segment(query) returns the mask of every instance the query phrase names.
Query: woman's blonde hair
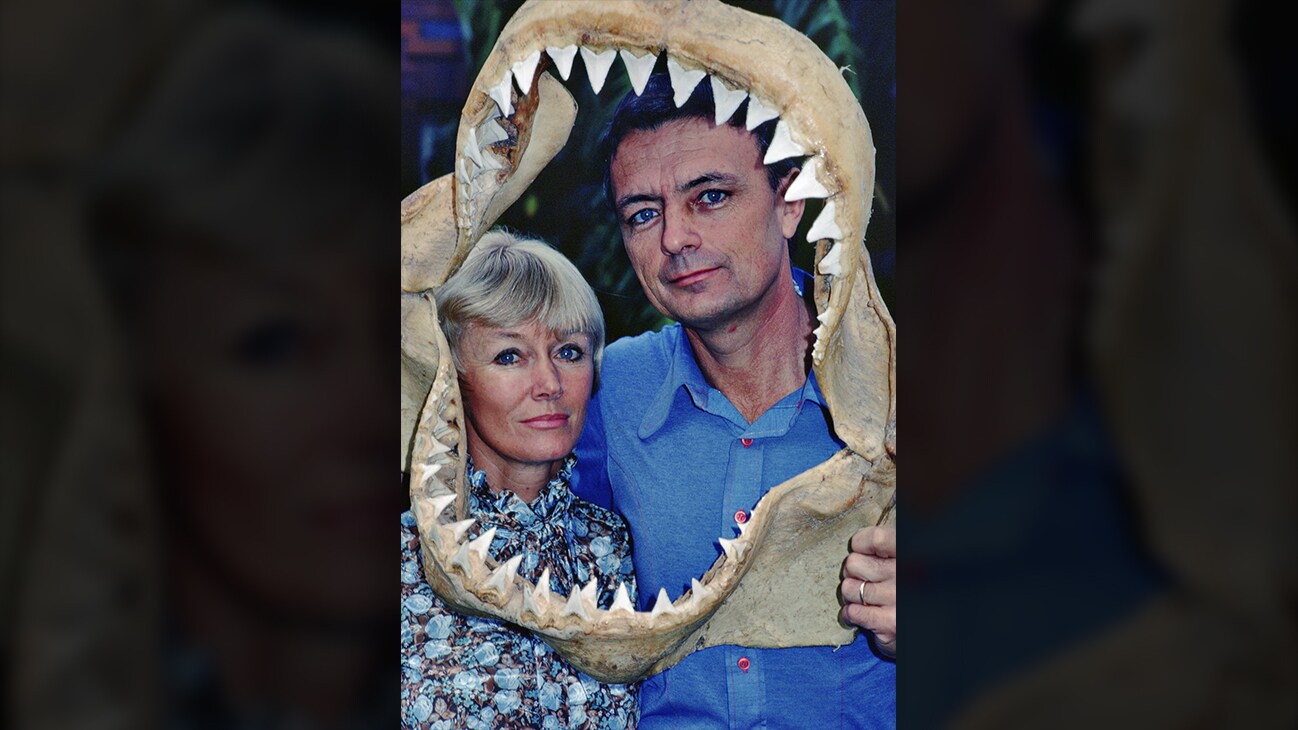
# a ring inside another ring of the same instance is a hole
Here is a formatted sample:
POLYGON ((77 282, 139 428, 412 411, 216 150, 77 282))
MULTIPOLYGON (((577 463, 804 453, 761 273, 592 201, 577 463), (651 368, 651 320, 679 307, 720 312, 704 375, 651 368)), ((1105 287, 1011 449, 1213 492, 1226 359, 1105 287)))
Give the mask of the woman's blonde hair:
POLYGON ((598 379, 605 338, 605 326, 601 308, 594 292, 574 265, 560 253, 542 241, 524 238, 506 230, 496 229, 485 234, 461 266, 435 293, 441 328, 448 341, 458 373, 463 371, 458 351, 459 340, 470 323, 502 328, 514 327, 535 319, 553 332, 580 332, 590 336, 595 375, 598 379))

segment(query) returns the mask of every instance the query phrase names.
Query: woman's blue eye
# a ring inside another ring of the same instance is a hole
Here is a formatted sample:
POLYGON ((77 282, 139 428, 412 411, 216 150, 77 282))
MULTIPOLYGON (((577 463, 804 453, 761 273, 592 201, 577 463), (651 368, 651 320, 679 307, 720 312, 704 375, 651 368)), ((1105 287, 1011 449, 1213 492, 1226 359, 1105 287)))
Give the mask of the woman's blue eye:
POLYGON ((560 359, 572 362, 580 361, 584 355, 583 349, 575 345, 564 345, 559 351, 558 355, 560 359))
POLYGON ((700 201, 709 205, 714 205, 723 202, 729 196, 726 192, 718 190, 707 190, 700 197, 700 201))
POLYGON ((651 220, 657 215, 657 211, 649 208, 638 210, 628 218, 628 223, 633 226, 643 225, 651 220))
POLYGON ((511 365, 517 363, 519 359, 519 354, 513 350, 507 350, 497 355, 494 359, 496 363, 504 365, 511 365))

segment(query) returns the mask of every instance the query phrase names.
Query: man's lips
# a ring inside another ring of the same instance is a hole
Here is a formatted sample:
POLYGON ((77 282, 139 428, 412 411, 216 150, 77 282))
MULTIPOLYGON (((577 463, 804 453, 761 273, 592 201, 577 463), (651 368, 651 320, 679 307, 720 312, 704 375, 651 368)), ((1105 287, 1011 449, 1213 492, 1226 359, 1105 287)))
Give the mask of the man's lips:
POLYGON ((708 268, 700 269, 671 278, 670 282, 674 285, 683 287, 692 285, 698 283, 710 276, 721 267, 710 267, 708 268))
POLYGON ((524 420, 523 423, 538 429, 553 429, 565 426, 569 420, 569 416, 564 414, 548 414, 524 420))

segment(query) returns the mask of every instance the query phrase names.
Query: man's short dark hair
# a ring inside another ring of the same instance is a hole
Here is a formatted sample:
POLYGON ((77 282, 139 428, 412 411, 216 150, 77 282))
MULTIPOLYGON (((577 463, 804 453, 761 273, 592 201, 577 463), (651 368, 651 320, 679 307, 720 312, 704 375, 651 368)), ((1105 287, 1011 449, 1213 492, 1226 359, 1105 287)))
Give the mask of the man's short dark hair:
MULTIPOLYGON (((637 95, 632 89, 620 102, 600 141, 600 153, 604 163, 604 191, 610 207, 616 209, 611 177, 611 167, 614 155, 623 139, 633 132, 655 130, 672 121, 697 118, 704 119, 710 123, 715 120, 715 108, 711 84, 706 79, 698 84, 685 104, 677 108, 669 73, 657 69, 650 77, 642 94, 637 95)), ((800 159, 795 157, 767 165, 768 181, 772 190, 778 190, 780 182, 791 170, 799 165, 800 159)), ((777 119, 771 119, 757 126, 752 132, 758 144, 759 155, 764 156, 774 134, 777 119)), ((746 115, 749 102, 746 98, 731 116, 728 125, 743 130, 746 126, 746 115)))

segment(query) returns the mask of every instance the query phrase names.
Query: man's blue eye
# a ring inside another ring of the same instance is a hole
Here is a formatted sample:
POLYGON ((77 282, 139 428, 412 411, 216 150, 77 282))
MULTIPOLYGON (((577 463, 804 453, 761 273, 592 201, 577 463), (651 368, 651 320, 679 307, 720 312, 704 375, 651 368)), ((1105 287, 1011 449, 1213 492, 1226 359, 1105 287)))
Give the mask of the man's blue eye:
POLYGON ((642 225, 650 221, 653 217, 657 215, 657 211, 647 208, 637 211, 628 218, 628 222, 632 225, 642 225))
POLYGON ((494 359, 496 363, 504 365, 511 365, 517 363, 520 355, 515 351, 509 350, 497 355, 494 359))
POLYGON ((573 362, 580 361, 584 355, 582 349, 574 345, 566 345, 560 349, 558 354, 561 359, 573 362))
POLYGON ((710 190, 704 192, 700 197, 701 201, 706 204, 714 205, 724 201, 727 197, 727 192, 716 190, 710 190))

